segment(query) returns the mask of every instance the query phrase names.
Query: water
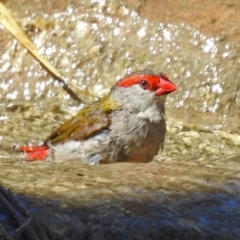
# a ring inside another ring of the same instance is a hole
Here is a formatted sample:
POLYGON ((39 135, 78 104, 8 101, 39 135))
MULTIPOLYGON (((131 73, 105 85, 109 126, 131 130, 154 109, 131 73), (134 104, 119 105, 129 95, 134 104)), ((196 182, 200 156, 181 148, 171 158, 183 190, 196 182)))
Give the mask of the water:
MULTIPOLYGON (((53 8, 45 10, 42 5, 33 1, 24 4, 18 9, 13 8, 19 22, 39 49, 60 71, 66 80, 98 96, 104 95, 116 80, 133 71, 146 68, 164 71, 178 87, 178 91, 168 96, 167 105, 167 123, 168 131, 164 152, 156 156, 153 164, 116 164, 105 166, 88 166, 70 163, 31 163, 23 161, 23 156, 13 150, 13 145, 22 145, 27 143, 38 144, 54 129, 61 123, 77 112, 82 106, 73 101, 29 53, 0 26, 0 96, 1 100, 0 113, 1 128, 0 133, 0 183, 18 193, 46 199, 60 199, 75 205, 84 204, 90 205, 94 199, 105 198, 122 200, 126 198, 155 201, 160 201, 161 195, 152 198, 154 192, 164 191, 176 199, 198 192, 200 194, 213 193, 234 194, 237 206, 239 202, 239 151, 240 139, 239 114, 240 96, 238 91, 240 87, 239 74, 240 58, 238 54, 239 48, 238 44, 226 43, 220 38, 207 36, 187 24, 167 24, 152 22, 142 18, 136 12, 128 10, 123 4, 103 1, 85 1, 76 6, 70 5, 63 9, 53 8)), ((226 206, 223 200, 219 206, 226 206)), ((227 210, 222 214, 227 217, 227 210)))

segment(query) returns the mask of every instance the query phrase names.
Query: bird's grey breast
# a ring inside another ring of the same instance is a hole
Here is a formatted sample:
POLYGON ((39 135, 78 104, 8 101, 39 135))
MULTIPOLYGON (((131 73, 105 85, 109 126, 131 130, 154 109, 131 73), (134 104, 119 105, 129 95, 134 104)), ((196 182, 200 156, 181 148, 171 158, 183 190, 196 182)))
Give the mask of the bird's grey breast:
POLYGON ((138 98, 130 96, 125 92, 125 98, 121 98, 122 108, 119 110, 112 113, 111 118, 111 122, 109 135, 110 151, 110 161, 132 161, 147 162, 151 161, 153 157, 163 145, 165 136, 166 129, 164 115, 158 103, 153 94, 143 94, 147 91, 141 91, 138 98))

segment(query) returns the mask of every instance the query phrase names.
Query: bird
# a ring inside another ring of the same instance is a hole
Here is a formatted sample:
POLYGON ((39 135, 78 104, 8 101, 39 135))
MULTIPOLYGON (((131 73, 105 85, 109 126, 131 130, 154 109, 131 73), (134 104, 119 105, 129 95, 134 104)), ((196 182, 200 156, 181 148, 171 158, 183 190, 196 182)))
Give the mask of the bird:
POLYGON ((109 94, 90 104, 81 109, 76 115, 61 125, 46 138, 42 145, 38 146, 32 146, 24 145, 18 148, 18 149, 25 154, 25 160, 42 160, 60 162, 73 160, 82 163, 94 165, 121 162, 146 163, 151 162, 154 156, 158 154, 159 150, 163 150, 166 130, 165 115, 165 104, 167 95, 177 89, 176 85, 170 81, 168 75, 154 70, 145 69, 133 72, 119 80, 111 89, 109 94))

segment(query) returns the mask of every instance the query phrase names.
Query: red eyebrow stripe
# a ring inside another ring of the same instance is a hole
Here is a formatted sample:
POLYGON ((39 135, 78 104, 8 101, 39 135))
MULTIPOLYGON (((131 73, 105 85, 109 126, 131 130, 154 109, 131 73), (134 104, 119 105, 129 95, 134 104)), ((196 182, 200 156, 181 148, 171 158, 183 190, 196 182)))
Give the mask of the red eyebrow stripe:
POLYGON ((129 76, 120 80, 117 84, 118 86, 123 87, 129 87, 135 84, 137 84, 142 80, 147 80, 149 84, 149 90, 154 90, 158 88, 158 84, 160 83, 162 77, 153 75, 147 75, 143 74, 141 75, 135 75, 129 76))

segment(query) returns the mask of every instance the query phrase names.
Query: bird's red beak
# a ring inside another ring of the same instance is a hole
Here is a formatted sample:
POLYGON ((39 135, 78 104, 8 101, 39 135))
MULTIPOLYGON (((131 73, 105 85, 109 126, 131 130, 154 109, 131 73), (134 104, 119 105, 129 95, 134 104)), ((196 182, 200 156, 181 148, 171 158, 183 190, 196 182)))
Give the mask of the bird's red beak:
POLYGON ((177 90, 177 88, 175 84, 173 83, 166 77, 167 78, 161 78, 161 82, 158 85, 158 89, 156 91, 156 95, 168 94, 176 90, 177 90))

